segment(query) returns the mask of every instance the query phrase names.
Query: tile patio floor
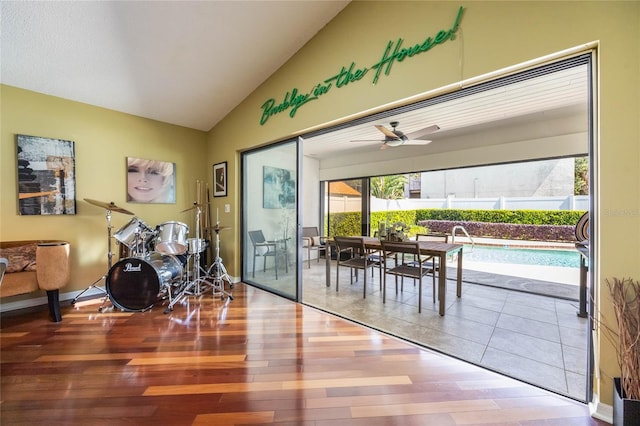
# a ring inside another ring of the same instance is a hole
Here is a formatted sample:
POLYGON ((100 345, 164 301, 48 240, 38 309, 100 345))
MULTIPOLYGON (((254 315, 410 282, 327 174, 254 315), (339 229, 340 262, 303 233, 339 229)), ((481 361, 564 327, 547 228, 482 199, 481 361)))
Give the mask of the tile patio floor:
MULTIPOLYGON (((335 291, 335 261, 332 266, 331 288, 325 286, 325 263, 323 259, 318 263, 312 261, 310 270, 306 262, 303 269, 303 303, 405 339, 466 361, 581 401, 586 399, 587 342, 588 320, 577 316, 578 302, 514 290, 492 287, 503 282, 514 288, 544 287, 553 284, 529 279, 464 270, 462 296, 459 300, 455 295, 455 281, 448 280, 446 299, 446 314, 441 318, 437 312, 437 305, 432 303, 431 276, 423 282, 423 312, 417 313, 417 289, 409 279, 405 281, 404 290, 396 295, 394 278, 389 278, 387 285, 387 302, 383 305, 377 270, 367 283, 367 298, 363 299, 362 280, 349 284, 349 272, 340 270, 340 292, 335 291), (472 283, 485 281, 492 286, 472 283)), ((447 277, 456 277, 453 268, 447 277)))

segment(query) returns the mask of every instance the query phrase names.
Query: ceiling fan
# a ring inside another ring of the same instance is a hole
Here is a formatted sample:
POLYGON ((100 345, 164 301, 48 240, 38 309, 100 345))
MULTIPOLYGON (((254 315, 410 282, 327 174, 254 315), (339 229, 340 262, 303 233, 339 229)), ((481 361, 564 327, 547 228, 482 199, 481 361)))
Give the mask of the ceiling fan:
POLYGON ((380 149, 383 150, 389 147, 395 147, 405 145, 425 145, 430 143, 430 140, 419 139, 440 129, 440 127, 435 124, 411 133, 405 134, 401 131, 395 128, 400 124, 396 121, 390 122, 392 129, 392 131, 381 125, 376 125, 374 126, 384 134, 384 139, 380 140, 353 140, 350 142, 382 142, 383 144, 380 149))

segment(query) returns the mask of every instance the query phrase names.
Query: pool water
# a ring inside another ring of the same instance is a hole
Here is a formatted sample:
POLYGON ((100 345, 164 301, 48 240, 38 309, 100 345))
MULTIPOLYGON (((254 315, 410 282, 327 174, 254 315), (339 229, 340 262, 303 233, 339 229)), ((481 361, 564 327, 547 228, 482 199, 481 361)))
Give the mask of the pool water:
POLYGON ((464 260, 475 262, 502 263, 530 265, 538 265, 553 266, 573 268, 579 268, 580 264, 580 255, 578 251, 564 250, 535 249, 500 247, 475 246, 473 247, 464 245, 464 260))

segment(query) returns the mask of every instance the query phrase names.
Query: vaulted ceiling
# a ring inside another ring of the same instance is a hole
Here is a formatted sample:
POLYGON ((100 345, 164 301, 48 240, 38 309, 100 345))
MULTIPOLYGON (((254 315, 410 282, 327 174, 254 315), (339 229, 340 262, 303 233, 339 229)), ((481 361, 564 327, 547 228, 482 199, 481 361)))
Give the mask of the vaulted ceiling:
POLYGON ((279 68, 348 4, 349 0, 329 1, 4 1, 0 2, 1 83, 12 86, 191 128, 208 131, 279 68))

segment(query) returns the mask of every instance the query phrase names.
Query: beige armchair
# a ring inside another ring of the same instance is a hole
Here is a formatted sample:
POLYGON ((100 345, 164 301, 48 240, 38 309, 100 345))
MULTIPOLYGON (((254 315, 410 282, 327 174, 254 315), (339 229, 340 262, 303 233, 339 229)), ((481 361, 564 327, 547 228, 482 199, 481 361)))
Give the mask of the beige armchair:
POLYGON ((70 277, 69 257, 70 247, 68 242, 60 241, 50 241, 35 240, 31 241, 9 241, 0 243, 0 257, 7 259, 8 263, 4 276, 0 282, 0 297, 6 297, 34 292, 42 289, 47 293, 49 310, 52 321, 57 322, 62 320, 59 303, 59 289, 69 283, 70 277))

